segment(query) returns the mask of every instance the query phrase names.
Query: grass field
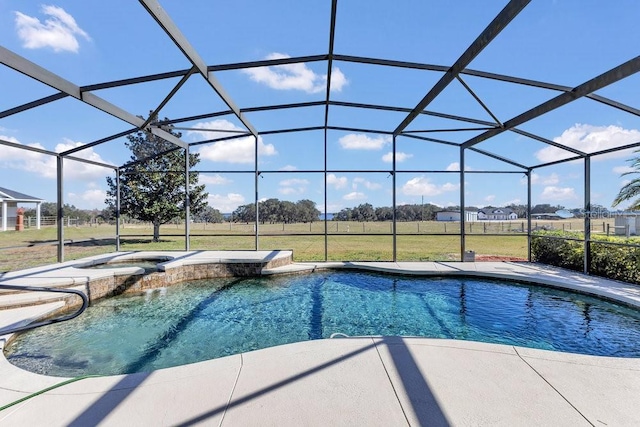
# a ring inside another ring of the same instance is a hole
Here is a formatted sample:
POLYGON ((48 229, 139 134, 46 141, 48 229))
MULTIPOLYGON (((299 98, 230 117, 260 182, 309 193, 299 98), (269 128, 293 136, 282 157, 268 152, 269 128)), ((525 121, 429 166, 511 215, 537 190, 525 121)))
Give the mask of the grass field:
MULTIPOLYGON (((292 250, 296 261, 325 261, 325 245, 329 261, 389 261, 393 259, 393 224, 389 222, 349 222, 329 221, 306 224, 259 224, 258 246, 260 250, 292 250)), ((397 261, 460 261, 460 223, 425 221, 421 222, 397 222, 397 261)), ((477 259, 527 258, 527 220, 505 222, 479 222, 466 224, 466 249, 475 251, 477 259)), ((57 262, 57 228, 44 226, 41 230, 9 231, 0 234, 0 271, 9 271, 57 262)), ((217 224, 193 223, 190 227, 190 250, 255 250, 256 244, 254 224, 225 223, 217 224)), ((65 261, 92 255, 114 252, 115 248, 115 226, 103 224, 99 226, 64 227, 65 261)), ((150 225, 125 225, 120 228, 122 250, 185 250, 184 224, 169 224, 161 226, 161 242, 151 242, 152 230, 150 225)), ((564 221, 532 221, 532 230, 549 229, 583 232, 584 220, 572 219, 564 221)), ((612 225, 612 220, 598 221, 592 220, 592 233, 604 233, 608 222, 612 225)))

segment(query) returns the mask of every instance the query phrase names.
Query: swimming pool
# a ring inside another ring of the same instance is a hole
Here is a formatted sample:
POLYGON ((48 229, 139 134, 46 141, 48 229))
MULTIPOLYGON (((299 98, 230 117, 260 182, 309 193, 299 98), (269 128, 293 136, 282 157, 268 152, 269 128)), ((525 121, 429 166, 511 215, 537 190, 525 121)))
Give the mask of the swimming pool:
POLYGON ((42 328, 21 335, 5 351, 12 363, 30 371, 57 376, 74 376, 88 374, 111 374, 149 371, 289 343, 330 337, 334 332, 349 335, 395 335, 472 340, 586 354, 626 357, 640 357, 640 311, 583 295, 536 286, 473 278, 432 278, 384 275, 349 271, 326 271, 307 275, 260 278, 226 278, 186 283, 135 295, 123 295, 93 303, 82 316, 71 321, 42 328))

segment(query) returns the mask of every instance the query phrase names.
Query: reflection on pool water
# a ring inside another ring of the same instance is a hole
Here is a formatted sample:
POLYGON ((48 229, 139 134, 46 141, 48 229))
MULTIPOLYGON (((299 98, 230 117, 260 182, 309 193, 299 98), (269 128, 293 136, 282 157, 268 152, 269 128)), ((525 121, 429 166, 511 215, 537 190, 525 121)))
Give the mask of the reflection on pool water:
POLYGON ((595 355, 640 357, 640 311, 582 295, 542 287, 473 278, 428 278, 380 275, 360 272, 329 271, 309 275, 262 278, 229 278, 186 283, 133 296, 123 295, 93 303, 82 316, 71 321, 42 328, 23 334, 5 352, 12 363, 31 371, 59 376, 129 373, 180 365, 282 344, 330 337, 334 332, 355 336, 367 335, 412 336, 472 340, 595 355))

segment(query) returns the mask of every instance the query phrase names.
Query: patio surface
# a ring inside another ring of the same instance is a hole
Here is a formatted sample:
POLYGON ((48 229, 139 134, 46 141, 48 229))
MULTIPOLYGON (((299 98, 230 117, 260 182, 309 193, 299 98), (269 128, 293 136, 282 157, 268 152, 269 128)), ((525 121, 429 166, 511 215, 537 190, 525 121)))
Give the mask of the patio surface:
MULTIPOLYGON (((57 387, 0 411, 0 425, 16 426, 53 425, 221 425, 225 426, 376 425, 502 425, 639 426, 640 359, 598 357, 456 340, 390 337, 354 337, 310 341, 275 347, 148 373, 86 378, 57 387)), ((507 277, 577 290, 618 300, 640 308, 640 287, 531 263, 412 263, 368 262, 364 263, 297 263, 263 272, 268 275, 326 268, 354 268, 415 274, 450 275, 481 275, 487 277, 507 277)), ((68 380, 30 373, 11 365, 4 357, 0 357, 0 407, 68 380)), ((74 262, 4 274, 0 283, 48 286, 58 283, 68 286, 92 274, 106 274, 104 270, 81 270, 73 267, 74 262)), ((0 310, 0 328, 38 317, 61 306, 61 301, 30 306, 0 310)), ((218 252, 200 252, 197 260, 228 260, 229 255, 245 259, 273 256, 271 252, 224 253, 218 252)), ((0 295, 0 306, 11 306, 9 299, 17 300, 16 294, 0 295)), ((0 337, 1 348, 7 337, 0 337)), ((185 254, 170 252, 178 258, 185 254)))

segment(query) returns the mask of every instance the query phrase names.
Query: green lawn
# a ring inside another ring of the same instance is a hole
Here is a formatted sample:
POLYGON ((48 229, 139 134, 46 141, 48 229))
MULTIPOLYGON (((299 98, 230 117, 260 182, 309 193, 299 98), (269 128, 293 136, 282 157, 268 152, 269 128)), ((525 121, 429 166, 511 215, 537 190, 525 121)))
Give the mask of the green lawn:
MULTIPOLYGON (((307 224, 259 224, 258 246, 260 250, 284 249, 293 251, 295 261, 324 261, 326 244, 328 260, 389 261, 393 259, 392 222, 346 222, 330 221, 307 224), (325 243, 325 227, 328 236, 325 243)), ((443 261, 460 260, 460 223, 426 222, 397 222, 397 261, 443 261)), ((11 231, 0 233, 0 271, 8 271, 57 262, 57 228, 45 227, 40 230, 27 229, 23 232, 11 231)), ((466 223, 466 249, 475 251, 478 258, 490 256, 527 258, 527 251, 526 221, 466 223)), ((190 249, 195 250, 255 250, 254 224, 225 223, 217 224, 200 224, 190 225, 190 249)), ((115 226, 111 225, 64 227, 65 261, 115 251, 115 226)), ((126 225, 120 227, 121 239, 121 250, 185 250, 184 224, 169 224, 161 227, 161 242, 151 243, 152 228, 148 225, 126 225)), ((560 230, 583 231, 583 220, 573 219, 565 221, 532 221, 533 228, 544 226, 560 230)), ((592 232, 600 234, 605 227, 604 223, 593 221, 592 232)))

